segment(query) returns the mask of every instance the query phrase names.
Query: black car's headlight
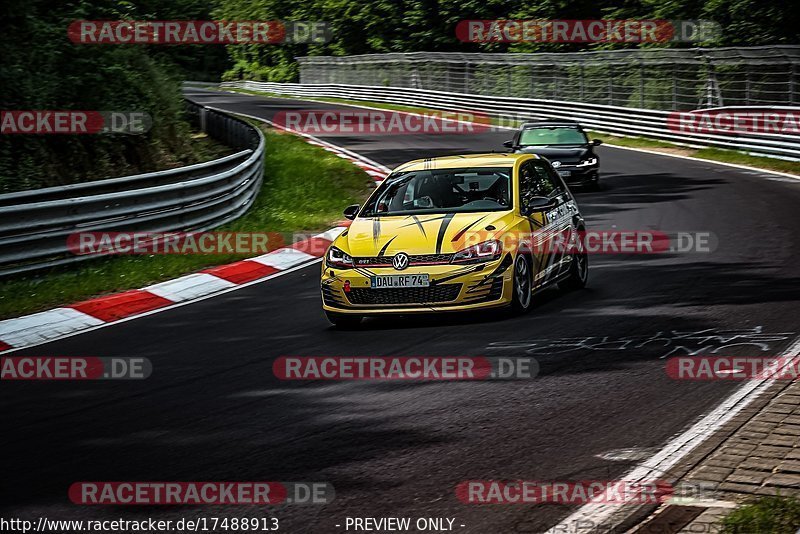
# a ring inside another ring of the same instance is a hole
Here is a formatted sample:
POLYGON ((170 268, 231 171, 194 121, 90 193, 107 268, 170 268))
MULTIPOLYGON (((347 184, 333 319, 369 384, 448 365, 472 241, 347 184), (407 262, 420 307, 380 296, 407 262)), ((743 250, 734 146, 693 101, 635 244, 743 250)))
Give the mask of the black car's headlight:
POLYGON ((579 167, 583 167, 595 165, 598 163, 598 158, 593 156, 583 160, 579 163, 576 165, 579 167))
POLYGON ((502 253, 502 243, 498 240, 491 240, 474 245, 461 250, 455 253, 451 261, 454 263, 474 263, 490 261, 499 258, 502 253))
POLYGON ((344 268, 353 268, 354 266, 353 258, 349 255, 336 247, 331 246, 328 251, 326 257, 327 265, 331 267, 344 268))

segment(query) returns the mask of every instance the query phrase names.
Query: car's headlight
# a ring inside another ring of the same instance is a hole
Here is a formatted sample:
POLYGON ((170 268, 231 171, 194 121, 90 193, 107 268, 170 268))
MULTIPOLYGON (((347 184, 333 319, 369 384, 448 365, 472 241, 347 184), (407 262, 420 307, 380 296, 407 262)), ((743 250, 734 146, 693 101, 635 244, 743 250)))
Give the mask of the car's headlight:
POLYGON ((353 258, 338 248, 331 246, 328 251, 326 259, 329 266, 340 268, 353 268, 354 266, 353 258))
POLYGON ((452 263, 473 263, 489 261, 498 258, 502 253, 502 243, 497 240, 491 240, 474 245, 459 251, 455 253, 452 259, 452 263))
POLYGON ((597 164, 599 158, 595 157, 590 157, 590 158, 583 160, 579 163, 578 162, 577 166, 589 166, 597 164))

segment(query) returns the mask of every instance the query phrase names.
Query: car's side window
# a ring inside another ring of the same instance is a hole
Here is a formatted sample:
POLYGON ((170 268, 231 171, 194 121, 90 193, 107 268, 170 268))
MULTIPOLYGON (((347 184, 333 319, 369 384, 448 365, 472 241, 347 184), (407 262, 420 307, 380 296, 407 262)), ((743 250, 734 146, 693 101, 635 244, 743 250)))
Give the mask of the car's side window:
POLYGON ((563 179, 559 176, 557 171, 550 166, 546 168, 548 168, 548 173, 552 181, 556 186, 558 193, 566 192, 568 189, 563 179))
POLYGON ((547 173, 550 177, 550 181, 554 184, 559 193, 563 193, 567 189, 564 183, 564 179, 563 181, 556 171, 553 167, 547 166, 547 173))
POLYGON ((530 198, 537 197, 551 197, 560 192, 561 188, 557 181, 554 180, 543 163, 534 160, 523 163, 520 168, 520 197, 522 206, 528 206, 530 198))

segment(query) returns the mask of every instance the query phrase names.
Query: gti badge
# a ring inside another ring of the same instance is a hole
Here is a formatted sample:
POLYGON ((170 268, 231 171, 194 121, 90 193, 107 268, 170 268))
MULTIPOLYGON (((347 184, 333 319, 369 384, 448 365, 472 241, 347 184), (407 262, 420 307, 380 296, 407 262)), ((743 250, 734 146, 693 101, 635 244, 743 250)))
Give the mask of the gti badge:
POLYGON ((409 264, 409 258, 407 254, 400 252, 393 257, 392 263, 393 267, 397 270, 403 270, 407 268, 409 264))

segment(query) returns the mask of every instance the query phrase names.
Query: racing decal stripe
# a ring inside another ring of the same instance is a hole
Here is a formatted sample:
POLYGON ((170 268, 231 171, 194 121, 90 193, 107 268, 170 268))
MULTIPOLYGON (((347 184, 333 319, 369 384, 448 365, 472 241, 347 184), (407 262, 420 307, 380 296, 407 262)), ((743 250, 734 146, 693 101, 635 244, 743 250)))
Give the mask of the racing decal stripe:
POLYGON ((373 240, 376 246, 380 238, 381 228, 379 217, 374 217, 372 227, 373 236, 373 240))
POLYGON ((436 247, 436 254, 440 254, 441 252, 443 242, 445 233, 447 228, 455 215, 454 213, 449 213, 444 216, 438 232, 436 247))
POLYGON ((378 254, 378 257, 383 257, 388 247, 391 243, 398 236, 394 236, 382 247, 378 254))
POLYGON ((424 228, 424 227, 419 219, 416 215, 411 216, 419 228, 423 235, 423 237, 427 238, 426 232, 424 228))
POLYGON ((462 270, 458 271, 451 275, 433 280, 429 281, 431 286, 443 283, 465 275, 470 274, 478 270, 478 267, 473 267, 471 268, 466 268, 462 270))
POLYGON ((455 242, 461 238, 469 229, 487 217, 487 214, 478 219, 468 225, 458 232, 454 236, 451 240, 451 242, 455 242))
POLYGON ((482 280, 475 285, 476 288, 485 286, 487 283, 492 282, 496 279, 502 276, 503 273, 510 267, 513 262, 512 258, 511 253, 507 253, 501 262, 495 269, 492 273, 487 274, 482 280))
POLYGON ((410 223, 400 226, 400 228, 404 228, 417 224, 422 230, 425 237, 427 237, 424 230, 422 226, 423 223, 426 223, 446 219, 447 215, 441 216, 435 216, 431 218, 425 220, 419 221, 418 217, 414 216, 415 221, 414 223, 410 223))
POLYGON ((537 228, 543 228, 545 224, 546 223, 539 223, 539 221, 533 219, 529 217, 527 218, 531 228, 531 231, 534 231, 534 226, 537 228))

